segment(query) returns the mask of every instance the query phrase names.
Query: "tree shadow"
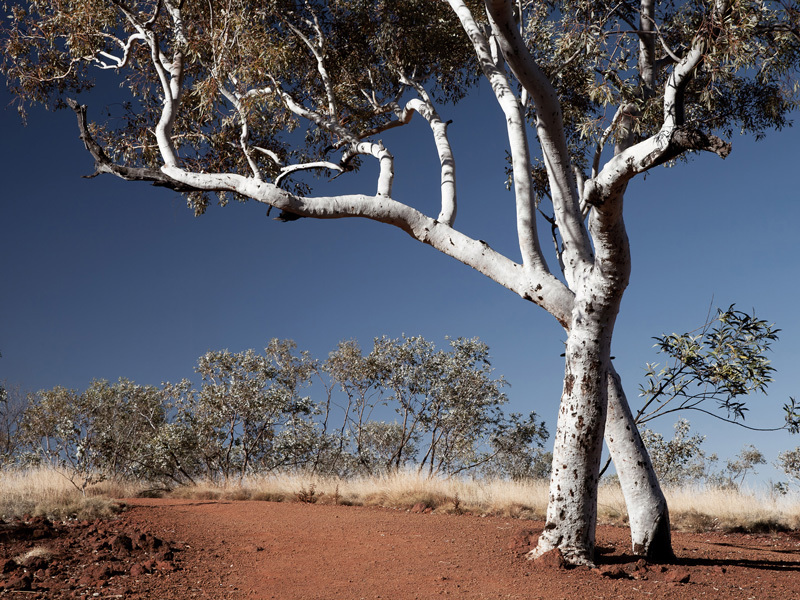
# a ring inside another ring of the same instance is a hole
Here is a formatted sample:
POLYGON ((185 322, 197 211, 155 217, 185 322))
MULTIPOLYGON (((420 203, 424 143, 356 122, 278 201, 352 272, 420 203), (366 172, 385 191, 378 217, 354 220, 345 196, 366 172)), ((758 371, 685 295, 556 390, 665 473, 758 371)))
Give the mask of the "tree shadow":
MULTIPOLYGON (((779 554, 791 554, 797 556, 799 560, 773 560, 766 558, 697 558, 678 556, 673 560, 665 561, 645 561, 648 566, 660 565, 669 566, 700 567, 738 567, 756 570, 764 570, 780 572, 800 572, 800 553, 790 550, 769 550, 769 552, 779 554)), ((611 554, 612 550, 604 548, 596 552, 595 561, 597 565, 619 565, 633 564, 646 559, 639 556, 627 553, 619 554, 611 554)), ((734 544, 721 543, 715 545, 737 548, 753 552, 761 552, 765 550, 734 544)))

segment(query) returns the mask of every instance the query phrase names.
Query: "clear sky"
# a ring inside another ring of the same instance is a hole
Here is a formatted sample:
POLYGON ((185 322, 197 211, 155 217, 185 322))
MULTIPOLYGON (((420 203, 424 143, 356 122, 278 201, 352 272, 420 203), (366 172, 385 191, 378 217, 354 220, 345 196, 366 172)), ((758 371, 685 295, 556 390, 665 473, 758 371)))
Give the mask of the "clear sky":
MULTIPOLYGON (((490 345, 495 372, 510 381, 511 411, 536 411, 554 432, 563 372, 563 333, 552 317, 483 276, 390 227, 361 220, 275 222, 256 202, 211 207, 205 217, 195 218, 178 193, 103 176, 88 180, 93 161, 80 142, 73 114, 32 110, 26 129, 13 109, 0 110, 0 173, 3 183, 0 207, 0 379, 33 390, 61 385, 83 389, 94 379, 129 378, 145 385, 191 377, 197 357, 210 349, 262 349, 271 337, 290 338, 322 360, 339 340, 355 338, 367 349, 375 336, 421 335, 443 347, 447 336, 479 337, 490 345)), ((800 192, 794 179, 800 164, 800 125, 757 142, 738 136, 728 160, 705 155, 671 169, 661 168, 629 185, 625 209, 633 257, 633 273, 616 329, 613 353, 634 410, 645 362, 659 360, 652 347, 655 334, 689 331, 703 323, 710 304, 753 310, 783 330, 771 356, 778 371, 768 397, 750 399, 747 424, 764 427, 782 423, 781 404, 799 393, 800 321, 798 317, 800 192)), ((483 89, 456 108, 443 108, 456 155, 460 204, 456 227, 517 259, 513 196, 505 190, 503 120, 490 93, 483 89)), ((438 211, 438 162, 427 125, 418 116, 409 128, 384 135, 384 142, 396 158, 395 197, 434 216, 438 211)), ((707 439, 704 448, 726 459, 751 442, 773 461, 779 451, 800 446, 800 438, 784 433, 755 433, 690 414, 685 415, 707 439)), ((356 178, 318 183, 318 192, 375 192, 373 165, 356 178)), ((656 420, 653 427, 669 436, 674 417, 656 420)), ((778 472, 762 466, 759 479, 780 479, 778 472)), ((100 105, 90 105, 90 118, 99 114, 100 105)), ((2 91, 0 105, 5 108, 10 98, 2 91)))

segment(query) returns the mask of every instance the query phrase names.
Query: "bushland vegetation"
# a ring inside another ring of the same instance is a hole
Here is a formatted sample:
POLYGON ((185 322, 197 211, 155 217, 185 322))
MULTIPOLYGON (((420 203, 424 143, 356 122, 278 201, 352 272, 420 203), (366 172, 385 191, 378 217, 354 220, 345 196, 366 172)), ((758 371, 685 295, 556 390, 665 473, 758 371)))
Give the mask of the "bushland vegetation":
POLYGON ((302 472, 322 476, 375 476, 410 468, 429 476, 467 474, 515 479, 547 477, 550 457, 542 448, 549 432, 535 414, 504 413, 506 381, 492 376, 488 347, 477 339, 452 339, 445 351, 420 337, 377 338, 368 354, 354 341, 344 341, 321 362, 288 340, 272 340, 262 353, 216 351, 200 356, 196 369, 198 383, 184 380, 159 386, 140 385, 123 378, 116 382, 94 381, 84 392, 58 387, 6 401, 3 463, 20 467, 47 465, 63 471, 76 489, 83 491, 101 481, 138 481, 166 489, 201 481, 219 484, 243 481, 247 477, 279 472, 302 472))

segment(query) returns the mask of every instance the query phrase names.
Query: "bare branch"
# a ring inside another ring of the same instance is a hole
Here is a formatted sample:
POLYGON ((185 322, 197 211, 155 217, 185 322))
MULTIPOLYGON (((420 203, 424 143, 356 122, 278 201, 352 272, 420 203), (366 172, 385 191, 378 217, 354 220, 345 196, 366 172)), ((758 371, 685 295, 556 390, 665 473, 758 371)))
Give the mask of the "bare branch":
MULTIPOLYGON (((415 88, 420 98, 411 100, 407 103, 404 112, 415 111, 425 118, 431 127, 441 167, 440 179, 441 185, 441 209, 437 220, 445 224, 452 226, 455 220, 457 211, 457 203, 455 165, 455 160, 447 133, 448 122, 443 122, 435 108, 432 100, 423 86, 414 80, 403 75, 400 82, 415 88)), ((410 120, 410 112, 407 118, 410 120)))
POLYGON ((554 213, 565 248, 565 272, 568 282, 574 281, 574 276, 593 261, 592 247, 579 209, 579 196, 571 166, 571 160, 567 146, 560 101, 553 86, 531 54, 515 26, 510 3, 504 0, 487 0, 486 5, 492 27, 493 34, 499 41, 504 55, 517 79, 528 92, 535 107, 537 120, 536 127, 548 176, 554 208, 554 213))
POLYGON ((304 170, 323 169, 335 170, 340 172, 345 171, 341 165, 335 163, 324 161, 315 162, 291 165, 282 168, 281 172, 275 180, 275 185, 280 186, 281 181, 293 173, 304 170))
POLYGON ((336 100, 333 85, 327 70, 325 66, 323 36, 316 14, 312 10, 313 20, 313 25, 318 37, 318 45, 315 45, 307 36, 288 20, 283 20, 286 24, 303 42, 307 46, 314 56, 317 62, 317 69, 323 82, 325 88, 328 101, 328 111, 329 117, 333 118, 337 115, 336 100))
POLYGON ((289 93, 282 89, 279 83, 273 80, 274 85, 285 105, 291 112, 314 123, 318 126, 338 136, 341 140, 346 141, 351 144, 358 144, 359 138, 352 132, 343 126, 337 121, 333 117, 329 118, 324 116, 318 112, 307 108, 295 100, 289 93))
POLYGON ((498 67, 488 40, 463 0, 447 0, 458 17, 474 48, 481 67, 506 117, 508 135, 511 153, 516 205, 517 229, 520 248, 523 258, 523 263, 527 268, 548 272, 548 268, 540 247, 536 226, 536 205, 530 171, 531 162, 526 130, 526 124, 522 108, 508 81, 505 72, 498 67))
POLYGON ((76 113, 81 138, 86 148, 95 159, 95 172, 91 177, 104 173, 108 173, 129 181, 148 181, 157 186, 166 187, 180 192, 195 191, 192 187, 173 180, 160 171, 151 169, 125 166, 114 163, 104 150, 90 134, 87 119, 87 109, 85 105, 81 105, 71 98, 66 98, 67 105, 76 113))
POLYGON ((116 42, 123 49, 123 56, 119 58, 101 50, 98 54, 113 62, 113 64, 109 64, 95 57, 91 59, 102 69, 116 69, 126 67, 129 61, 131 50, 135 41, 146 41, 143 34, 138 32, 133 34, 124 42, 115 36, 107 35, 105 36, 116 42))

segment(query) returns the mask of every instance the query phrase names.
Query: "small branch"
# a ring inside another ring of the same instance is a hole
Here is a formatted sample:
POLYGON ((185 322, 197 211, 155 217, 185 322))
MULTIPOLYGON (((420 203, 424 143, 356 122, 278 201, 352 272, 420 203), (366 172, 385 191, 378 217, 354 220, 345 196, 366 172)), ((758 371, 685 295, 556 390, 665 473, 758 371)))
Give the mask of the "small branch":
POLYGON ((328 118, 317 112, 307 108, 298 102, 287 92, 281 88, 277 81, 273 81, 274 85, 285 105, 291 112, 314 123, 321 128, 334 134, 352 144, 356 144, 360 141, 356 135, 332 118, 328 118))
POLYGON ((181 192, 193 191, 195 188, 186 185, 173 180, 158 170, 125 166, 114 163, 103 149, 91 135, 88 129, 87 114, 87 107, 79 104, 71 98, 66 98, 66 102, 76 115, 81 138, 86 148, 95 159, 95 172, 91 177, 104 173, 112 174, 129 181, 148 181, 157 186, 166 187, 181 192))
POLYGON ((455 161, 451 145, 447 135, 447 128, 450 122, 443 122, 435 108, 433 102, 425 89, 418 82, 403 75, 400 82, 415 88, 420 98, 408 101, 404 112, 415 111, 424 117, 431 127, 441 167, 440 175, 441 195, 441 208, 437 220, 442 223, 452 226, 455 220, 457 211, 457 201, 455 171, 455 161))
POLYGON ((317 62, 317 69, 323 82, 325 88, 328 101, 328 112, 330 118, 334 118, 337 114, 337 110, 334 89, 329 75, 325 66, 324 56, 323 35, 316 15, 312 10, 313 22, 313 26, 319 38, 319 47, 315 46, 307 36, 290 22, 286 19, 284 22, 303 42, 307 46, 314 56, 317 62))
POLYGON ((256 180, 261 180, 262 178, 258 165, 253 158, 248 144, 249 136, 249 131, 246 111, 241 102, 240 96, 234 92, 228 90, 218 81, 218 88, 220 92, 234 107, 238 114, 241 124, 239 140, 240 147, 256 180))
POLYGON ((135 41, 146 41, 144 34, 138 32, 128 37, 127 41, 124 42, 115 36, 107 35, 121 47, 123 51, 123 56, 119 58, 103 51, 98 52, 98 54, 112 61, 114 64, 109 64, 95 57, 91 59, 100 66, 97 68, 106 69, 118 69, 127 66, 130 58, 132 46, 135 41))
POLYGON ((598 176, 601 156, 606 141, 616 128, 619 121, 622 117, 625 106, 620 106, 617 110, 609 126, 605 129, 598 142, 594 156, 592 167, 592 173, 591 177, 594 178, 598 176))
POLYGON ((253 149, 263 154, 272 160, 275 164, 279 166, 283 166, 283 162, 281 161, 279 157, 274 151, 257 146, 252 146, 253 149))
POLYGON ((281 172, 275 180, 275 185, 279 186, 282 180, 293 173, 303 170, 324 169, 334 170, 340 172, 344 171, 343 167, 335 163, 324 161, 318 161, 309 163, 290 165, 282 168, 281 172))

